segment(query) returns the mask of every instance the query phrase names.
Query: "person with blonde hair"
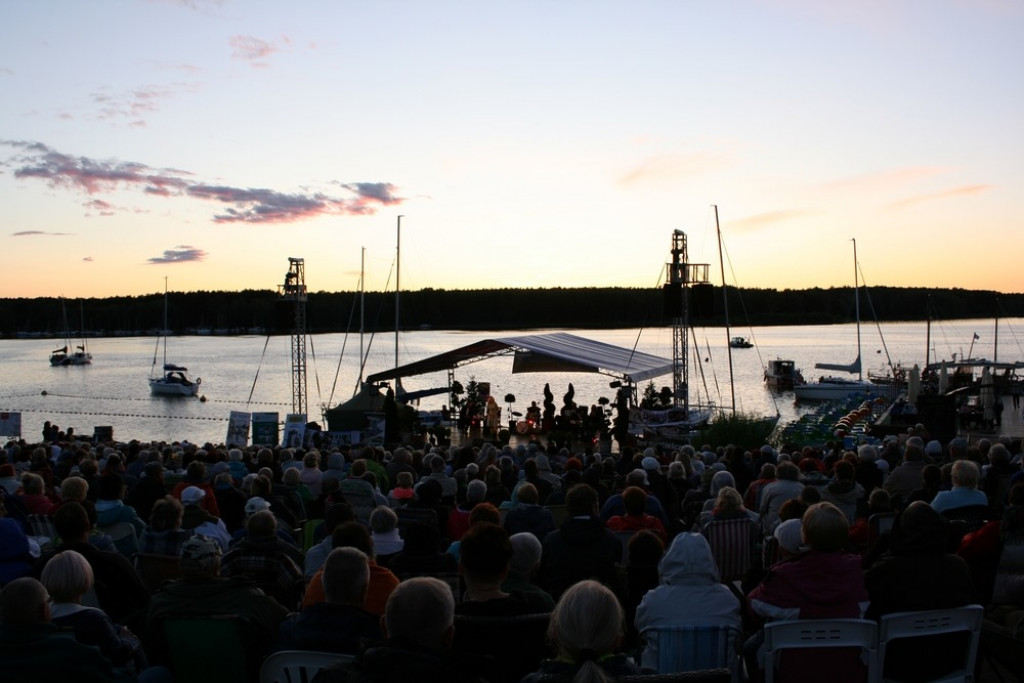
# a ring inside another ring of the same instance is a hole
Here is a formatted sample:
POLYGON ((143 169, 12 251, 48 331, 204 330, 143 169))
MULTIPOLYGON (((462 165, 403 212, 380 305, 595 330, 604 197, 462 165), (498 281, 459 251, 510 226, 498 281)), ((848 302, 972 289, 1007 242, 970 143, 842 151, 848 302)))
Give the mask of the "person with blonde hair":
POLYGON ((93 588, 94 576, 92 568, 84 556, 73 550, 64 550, 53 557, 43 569, 40 578, 52 601, 50 607, 52 624, 62 629, 73 631, 75 637, 80 643, 97 647, 114 666, 134 665, 138 670, 146 668, 146 658, 141 646, 141 641, 125 626, 115 624, 105 612, 98 608, 83 605, 82 601, 93 588))
POLYGON ((608 683, 620 676, 636 674, 640 672, 626 655, 618 652, 624 633, 624 614, 618 599, 612 591, 600 583, 592 580, 584 580, 572 585, 560 597, 551 615, 548 636, 556 650, 557 658, 543 661, 539 670, 523 678, 523 683, 536 683, 550 676, 557 676, 576 683, 608 683))

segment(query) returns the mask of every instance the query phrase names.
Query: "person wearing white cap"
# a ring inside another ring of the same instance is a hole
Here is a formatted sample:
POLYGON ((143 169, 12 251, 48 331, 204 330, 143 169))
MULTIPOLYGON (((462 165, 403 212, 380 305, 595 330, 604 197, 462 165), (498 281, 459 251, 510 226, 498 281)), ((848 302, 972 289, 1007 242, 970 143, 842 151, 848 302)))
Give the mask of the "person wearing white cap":
POLYGON ((205 535, 215 540, 219 544, 221 551, 227 550, 231 538, 223 521, 219 518, 214 516, 202 507, 202 502, 206 496, 206 490, 195 486, 188 486, 181 491, 181 499, 184 509, 182 524, 182 529, 192 529, 195 534, 205 535))

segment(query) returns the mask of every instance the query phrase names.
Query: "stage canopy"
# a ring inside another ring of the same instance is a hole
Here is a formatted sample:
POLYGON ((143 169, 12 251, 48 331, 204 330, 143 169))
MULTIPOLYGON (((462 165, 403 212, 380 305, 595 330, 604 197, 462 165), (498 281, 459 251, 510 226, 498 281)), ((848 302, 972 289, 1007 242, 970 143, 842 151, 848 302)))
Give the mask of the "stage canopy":
POLYGON ((673 372, 672 360, 565 333, 544 334, 487 339, 428 358, 371 375, 366 380, 371 383, 448 370, 498 355, 514 355, 512 373, 539 372, 594 372, 609 375, 634 384, 673 372))

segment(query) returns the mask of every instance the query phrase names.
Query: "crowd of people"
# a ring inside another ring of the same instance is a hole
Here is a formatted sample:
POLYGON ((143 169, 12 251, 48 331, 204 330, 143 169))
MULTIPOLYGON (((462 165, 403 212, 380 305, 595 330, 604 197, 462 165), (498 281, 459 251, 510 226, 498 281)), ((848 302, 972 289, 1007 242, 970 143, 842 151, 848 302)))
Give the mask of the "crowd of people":
MULTIPOLYGON (((1019 442, 938 442, 919 430, 847 451, 839 443, 780 452, 769 445, 624 449, 611 457, 530 443, 426 448, 341 447, 330 450, 130 442, 101 444, 70 440, 8 442, 0 454, 0 651, 5 680, 160 681, 183 680, 182 637, 169 623, 187 618, 230 617, 242 631, 248 670, 238 672, 239 680, 253 680, 261 661, 276 651, 305 650, 348 655, 319 673, 318 681, 602 681, 660 670, 657 629, 676 626, 731 627, 743 642, 744 669, 752 681, 760 677, 762 624, 777 619, 873 618, 901 611, 985 604, 987 627, 1012 637, 1024 632, 1024 477, 1019 442), (718 532, 725 524, 733 531, 726 545, 718 532)), ((837 683, 862 680, 863 670, 855 653, 843 666, 809 655, 781 660, 786 680, 817 680, 826 666, 837 683)), ((952 667, 957 635, 947 648, 905 652, 902 675, 925 681, 952 667)))

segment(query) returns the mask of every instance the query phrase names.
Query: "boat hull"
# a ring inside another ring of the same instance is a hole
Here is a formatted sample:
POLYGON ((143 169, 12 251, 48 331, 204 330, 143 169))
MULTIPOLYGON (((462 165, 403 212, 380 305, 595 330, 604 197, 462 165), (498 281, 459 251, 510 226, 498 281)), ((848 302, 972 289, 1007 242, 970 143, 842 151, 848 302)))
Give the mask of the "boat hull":
POLYGON ((150 385, 151 395, 158 396, 171 396, 192 397, 198 394, 199 386, 199 382, 191 382, 185 383, 177 379, 171 379, 163 377, 149 380, 150 385))
POLYGON ((70 355, 51 355, 50 360, 50 364, 55 367, 62 366, 78 366, 91 364, 92 358, 91 354, 87 353, 75 353, 70 355))
POLYGON ((879 387, 870 382, 858 380, 848 380, 837 378, 827 378, 821 381, 809 383, 793 387, 793 391, 797 400, 829 400, 840 399, 853 394, 869 394, 878 392, 879 387))

